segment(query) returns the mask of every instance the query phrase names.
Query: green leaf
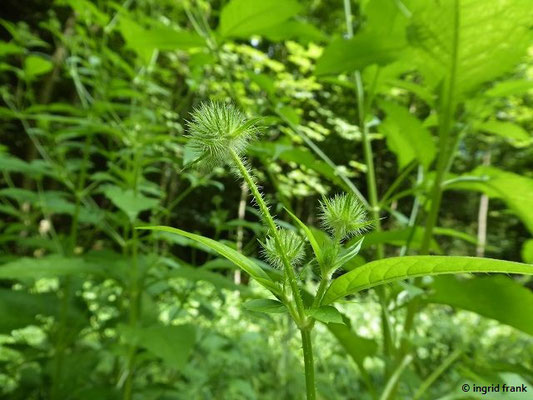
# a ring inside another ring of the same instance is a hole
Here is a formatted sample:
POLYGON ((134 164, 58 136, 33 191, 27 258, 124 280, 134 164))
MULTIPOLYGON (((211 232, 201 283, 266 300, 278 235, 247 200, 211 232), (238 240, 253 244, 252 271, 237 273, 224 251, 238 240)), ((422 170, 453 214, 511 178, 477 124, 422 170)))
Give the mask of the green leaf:
POLYGON ((281 313, 288 312, 284 304, 276 300, 272 299, 255 299, 247 302, 243 304, 244 308, 250 311, 269 313, 281 313))
POLYGON ((383 0, 373 0, 366 6, 365 13, 367 22, 362 31, 349 40, 338 38, 334 39, 326 48, 317 63, 315 73, 318 75, 335 74, 357 70, 362 70, 371 65, 385 66, 398 59, 405 52, 407 43, 405 35, 405 28, 407 20, 395 1, 383 0))
POLYGON ((180 265, 180 267, 169 271, 165 276, 167 278, 177 277, 186 279, 192 281, 203 281, 211 283, 215 287, 224 289, 244 291, 247 287, 235 284, 229 279, 219 273, 215 273, 200 267, 193 267, 184 265, 180 265))
POLYGON ((326 324, 332 323, 337 324, 342 324, 344 323, 342 315, 335 307, 331 306, 323 306, 316 308, 312 308, 307 311, 308 315, 319 321, 320 321, 326 324))
POLYGON ((361 248, 364 241, 364 237, 355 242, 355 243, 349 246, 348 248, 344 249, 335 261, 334 268, 337 269, 342 267, 356 256, 357 256, 361 248))
POLYGON ((387 144, 391 151, 397 155, 400 169, 403 168, 415 159, 422 165, 427 168, 435 158, 436 150, 432 136, 428 129, 423 126, 419 119, 414 116, 405 108, 393 103, 384 101, 379 103, 380 107, 386 114, 386 118, 379 127, 380 132, 384 134, 387 139, 387 144))
POLYGON ((147 197, 139 193, 135 194, 133 190, 125 190, 117 186, 108 185, 102 190, 106 197, 110 199, 112 203, 126 214, 131 221, 135 220, 140 212, 155 208, 159 203, 158 199, 147 197))
POLYGON ((36 323, 36 316, 40 314, 45 315, 54 315, 59 308, 60 303, 56 296, 51 294, 31 294, 21 291, 16 291, 5 289, 0 289, 0 314, 3 318, 0 318, 0 332, 7 333, 14 329, 18 329, 36 323))
POLYGON ((486 95, 493 97, 497 97, 515 95, 520 95, 528 92, 533 89, 533 80, 509 80, 507 81, 499 82, 490 89, 485 92, 486 95))
POLYGON ((405 48, 405 43, 394 36, 388 36, 382 37, 371 32, 358 34, 351 39, 347 40, 343 38, 335 38, 326 48, 323 54, 317 62, 315 72, 318 75, 335 74, 358 70, 362 70, 368 66, 375 64, 381 66, 386 65, 394 61, 401 55, 405 48))
POLYGON ((523 311, 533 309, 533 292, 513 280, 503 276, 487 277, 472 279, 458 279, 454 277, 445 276, 436 278, 432 286, 432 293, 426 300, 435 303, 446 304, 476 313, 514 327, 533 336, 533 313, 523 311))
POLYGON ((231 0, 221 11, 219 31, 223 37, 247 37, 272 27, 288 19, 298 13, 301 8, 300 4, 294 0, 284 0, 282 4, 277 0, 265 0, 257 2, 246 0, 231 0))
POLYGON ((13 42, 8 42, 0 41, 0 57, 11 54, 20 54, 24 52, 24 48, 20 46, 13 42))
POLYGON ((509 172, 493 167, 479 167, 466 175, 471 176, 486 177, 489 180, 482 182, 462 182, 453 183, 449 188, 481 191, 487 194, 489 197, 502 199, 506 204, 524 223, 530 232, 533 233, 533 215, 530 210, 533 210, 533 179, 509 172))
POLYGON ((193 33, 186 31, 179 31, 165 25, 158 23, 154 23, 149 28, 145 28, 134 21, 124 16, 120 16, 118 27, 126 42, 127 46, 139 54, 145 63, 149 61, 155 48, 163 51, 184 50, 206 46, 204 40, 199 36, 193 33))
POLYGON ((504 122, 493 120, 478 125, 477 128, 481 131, 488 133, 518 142, 526 142, 532 139, 531 135, 518 125, 508 122, 504 122))
POLYGON ((431 275, 466 273, 509 273, 533 275, 533 265, 523 264, 514 262, 484 258, 467 257, 425 256, 408 256, 404 257, 396 257, 379 260, 368 263, 335 279, 326 292, 322 304, 328 304, 338 299, 365 289, 400 280, 431 275))
POLYGON ((533 239, 529 239, 523 244, 521 253, 523 261, 526 263, 533 264, 533 239))
POLYGON ((229 247, 212 239, 191 233, 175 228, 164 226, 142 226, 135 229, 141 229, 167 232, 172 233, 191 239, 212 249, 222 256, 232 262, 237 266, 242 269, 264 286, 270 290, 277 291, 277 288, 274 283, 266 273, 256 264, 244 255, 229 247))
POLYGON ((365 358, 375 355, 378 348, 376 341, 359 336, 349 327, 344 324, 334 324, 332 323, 327 325, 329 330, 336 338, 347 353, 354 361, 357 365, 362 366, 365 358))
POLYGON ((317 260, 320 264, 322 261, 322 252, 319 244, 312 232, 298 217, 286 208, 285 210, 293 219, 297 224, 303 231, 308 239, 311 245, 317 260))
POLYGON ((91 273, 100 271, 92 265, 86 264, 82 258, 70 258, 57 255, 51 255, 43 258, 20 258, 14 261, 4 264, 0 266, 0 279, 36 279, 46 277, 56 277, 74 274, 91 273))
POLYGON ((307 42, 311 41, 316 42, 322 42, 327 40, 327 35, 316 27, 306 22, 300 21, 294 21, 286 21, 258 32, 258 34, 264 36, 270 40, 276 42, 291 40, 297 40, 301 42, 307 42))
POLYGON ((52 70, 53 66, 52 62, 42 57, 33 55, 29 55, 24 62, 24 71, 26 75, 29 79, 33 79, 52 70))
POLYGON ((195 342, 195 328, 191 325, 168 326, 158 325, 154 325, 146 328, 134 328, 127 326, 121 326, 122 335, 127 342, 144 348, 154 355, 162 359, 168 365, 173 368, 180 369, 184 367, 195 342))
POLYGON ((483 83, 496 78, 515 66, 525 54, 530 42, 530 27, 533 11, 529 0, 464 0, 460 1, 439 1, 419 2, 420 6, 413 10, 412 24, 408 29, 410 42, 417 49, 416 56, 411 60, 417 65, 430 84, 435 86, 444 79, 450 79, 455 64, 455 90, 459 93, 468 92, 483 83))

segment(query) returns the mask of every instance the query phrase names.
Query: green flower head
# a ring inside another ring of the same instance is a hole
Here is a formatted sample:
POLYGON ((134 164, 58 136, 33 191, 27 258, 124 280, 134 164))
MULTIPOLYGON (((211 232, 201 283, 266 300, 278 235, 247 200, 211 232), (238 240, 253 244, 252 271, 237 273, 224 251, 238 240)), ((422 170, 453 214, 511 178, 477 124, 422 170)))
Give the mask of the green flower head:
POLYGON ((279 229, 278 234, 281 244, 281 249, 277 248, 275 240, 272 236, 268 236, 263 244, 263 254, 270 265, 276 268, 283 269, 283 264, 280 250, 284 253, 288 261, 294 266, 300 264, 304 256, 304 243, 300 236, 293 231, 285 229, 279 229))
POLYGON ((366 231, 373 223, 367 219, 367 214, 364 207, 360 201, 354 195, 340 194, 320 202, 320 217, 323 227, 328 231, 338 240, 342 240, 348 237, 358 235, 366 231))
POLYGON ((231 160, 231 151, 235 151, 239 155, 244 151, 248 143, 255 135, 257 130, 254 125, 254 121, 249 121, 242 112, 232 104, 211 101, 203 103, 191 113, 191 119, 188 123, 188 133, 189 143, 193 150, 198 153, 204 163, 211 167, 221 165, 231 160))

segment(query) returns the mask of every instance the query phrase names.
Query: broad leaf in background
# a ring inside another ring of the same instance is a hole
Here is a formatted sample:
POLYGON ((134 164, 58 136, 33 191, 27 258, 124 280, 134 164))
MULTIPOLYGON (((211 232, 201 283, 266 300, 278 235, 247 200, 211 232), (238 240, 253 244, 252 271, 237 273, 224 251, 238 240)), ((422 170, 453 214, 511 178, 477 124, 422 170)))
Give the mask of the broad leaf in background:
POLYGON ((193 33, 186 31, 179 31, 165 25, 159 23, 155 23, 149 28, 145 28, 134 21, 122 15, 119 21, 118 27, 126 42, 127 46, 139 54, 145 63, 149 61, 155 49, 166 51, 179 50, 184 50, 201 47, 205 45, 204 40, 199 36, 193 33))
POLYGON ((527 80, 508 80, 498 83, 484 93, 487 95, 493 97, 497 97, 515 95, 520 95, 528 92, 529 91, 533 90, 533 80, 527 80))
POLYGON ((102 190, 106 197, 110 199, 112 203, 126 214, 131 221, 135 220, 140 212, 155 208, 159 203, 158 199, 147 197, 139 193, 135 194, 133 190, 125 190, 117 186, 108 185, 102 190))
POLYGON ((363 69, 368 66, 375 64, 382 66, 386 65, 396 60, 405 52, 407 45, 405 34, 405 29, 408 18, 403 14, 395 1, 381 0, 373 0, 366 6, 367 23, 360 32, 350 39, 336 38, 326 47, 322 56, 317 63, 315 71, 317 75, 335 74, 363 69))
POLYGON ((450 276, 436 277, 431 287, 433 291, 426 300, 430 302, 445 304, 471 311, 514 327, 533 336, 533 313, 524 311, 533 309, 533 292, 508 277, 499 276, 491 277, 481 277, 473 279, 460 279, 450 276))
POLYGON ((33 79, 52 70, 53 66, 52 62, 42 57, 33 55, 29 55, 24 62, 24 70, 25 74, 28 79, 33 79))
POLYGON ((408 110, 394 103, 384 101, 379 103, 380 107, 386 114, 386 118, 379 127, 380 132, 385 135, 389 149, 397 155, 400 169, 404 167, 415 159, 424 167, 428 168, 435 156, 436 151, 433 139, 428 129, 424 127, 421 121, 410 113, 408 110))
POLYGON ((195 328, 191 325, 168 326, 158 325, 154 325, 146 328, 133 328, 129 326, 122 326, 121 329, 123 337, 127 342, 144 348, 154 355, 160 358, 166 363, 173 368, 180 369, 184 367, 195 342, 195 328))
POLYGON ((330 323, 332 324, 327 324, 329 330, 337 339, 342 346, 354 361, 357 365, 361 366, 365 358, 372 356, 377 352, 378 346, 375 340, 362 337, 356 334, 351 328, 344 324, 330 323))
POLYGON ((482 191, 490 197, 502 199, 506 204, 524 223, 531 233, 533 233, 533 195, 533 179, 522 176, 493 167, 479 167, 466 175, 471 176, 476 176, 489 178, 486 182, 458 182, 451 185, 447 188, 482 191))
POLYGON ((70 258, 57 255, 51 255, 43 258, 20 258, 14 261, 4 264, 0 266, 0 279, 35 279, 47 277, 57 277, 66 275, 98 272, 99 270, 95 266, 87 264, 80 258, 70 258))
POLYGON ((456 69, 454 90, 458 93, 468 92, 484 82, 496 78, 514 67, 525 54, 531 40, 529 29, 533 15, 533 9, 529 0, 451 0, 447 1, 422 1, 413 11, 412 23, 408 29, 409 42, 417 49, 415 63, 431 85, 435 86, 445 78, 450 78, 452 70, 456 69))
POLYGON ((507 139, 511 140, 511 142, 519 144, 521 143, 525 144, 531 140, 532 136, 525 131, 521 126, 508 122, 504 122, 493 120, 479 124, 477 127, 478 130, 507 139))
POLYGON ((405 279, 433 275, 467 273, 509 273, 533 275, 533 265, 523 264, 515 262, 484 258, 444 256, 407 256, 403 257, 394 257, 370 262, 335 279, 326 292, 322 304, 328 304, 338 299, 365 289, 392 282, 405 279))
POLYGON ((279 24, 298 13, 301 9, 301 5, 296 0, 285 0, 281 3, 277 0, 265 0, 257 2, 246 0, 231 0, 222 10, 220 20, 219 31, 222 36, 227 37, 248 37, 273 27, 279 24))

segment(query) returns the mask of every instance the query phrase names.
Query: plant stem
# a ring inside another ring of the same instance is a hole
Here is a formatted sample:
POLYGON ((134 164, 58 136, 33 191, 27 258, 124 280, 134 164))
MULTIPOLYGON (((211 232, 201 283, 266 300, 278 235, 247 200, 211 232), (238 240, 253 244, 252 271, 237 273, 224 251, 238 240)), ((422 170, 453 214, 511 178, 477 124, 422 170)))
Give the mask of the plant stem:
POLYGON ((297 310, 300 321, 296 321, 300 326, 305 323, 305 314, 304 307, 294 271, 283 250, 277 227, 261 194, 254 180, 238 155, 232 148, 231 151, 232 160, 250 189, 251 192, 258 205, 262 215, 278 248, 289 282, 296 305, 297 310))
MULTIPOLYGON (((237 153, 232 148, 230 152, 233 162, 239 171, 249 188, 259 207, 261 213, 277 246, 291 290, 296 308, 296 314, 291 313, 301 333, 304 357, 307 400, 315 400, 316 396, 313 355, 312 345, 310 333, 312 328, 312 323, 306 316, 303 302, 294 270, 286 256, 283 249, 277 227, 271 214, 253 178, 237 153)), ((289 302, 289 306, 293 305, 289 302)))
MULTIPOLYGON (((375 223, 374 227, 376 232, 381 232, 380 211, 380 206, 378 198, 373 153, 366 120, 366 108, 364 90, 361 74, 358 71, 354 73, 355 89, 358 107, 358 111, 359 127, 362 135, 362 139, 365 163, 367 167, 366 180, 367 184, 371 215, 375 223)), ((388 314, 386 293, 382 286, 375 289, 382 309, 381 319, 383 332, 383 343, 386 356, 389 356, 392 352, 393 341, 390 319, 388 314)), ((350 0, 344 0, 344 9, 346 21, 347 38, 353 37, 352 14, 350 0)), ((376 245, 376 258, 380 259, 384 257, 384 248, 382 242, 376 245)))
MULTIPOLYGON (((456 107, 455 92, 458 48, 459 42, 459 0, 454 0, 454 31, 452 47, 452 56, 450 68, 450 73, 443 87, 441 94, 441 105, 439 115, 439 143, 438 147, 440 150, 436 167, 436 175, 434 179, 433 187, 428 201, 430 201, 430 210, 427 217, 424 234, 421 245, 420 254, 428 254, 434 229, 437 221, 442 199, 443 186, 442 184, 451 164, 455 150, 455 144, 450 141, 456 107)), ((416 298, 408 304, 406 317, 403 332, 404 338, 400 354, 406 354, 409 346, 407 339, 414 324, 414 318, 420 306, 420 299, 416 298)), ((420 278, 415 279, 415 284, 420 283, 420 278)))
POLYGON ((312 346, 311 337, 311 329, 301 329, 301 334, 303 349, 305 372, 306 386, 307 400, 316 400, 316 392, 314 372, 314 363, 312 346))

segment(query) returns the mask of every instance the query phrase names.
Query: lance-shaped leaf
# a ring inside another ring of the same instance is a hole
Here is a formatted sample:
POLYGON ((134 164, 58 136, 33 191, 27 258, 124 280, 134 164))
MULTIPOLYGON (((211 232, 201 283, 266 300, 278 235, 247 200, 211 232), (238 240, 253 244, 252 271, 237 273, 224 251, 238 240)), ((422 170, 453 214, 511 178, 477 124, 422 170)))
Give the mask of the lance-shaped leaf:
POLYGON ((379 260, 368 263, 345 274, 334 280, 326 292, 322 304, 328 304, 340 298, 369 288, 399 280, 432 275, 467 273, 509 273, 533 275, 533 265, 485 258, 442 256, 407 256, 405 257, 396 257, 379 260))
POLYGON ((223 244, 211 239, 185 231, 179 229, 166 226, 145 226, 143 227, 138 227, 135 229, 141 229, 167 232, 176 234, 193 240, 206 246, 232 262, 237 266, 242 269, 264 286, 275 293, 278 293, 278 288, 268 275, 256 263, 237 251, 223 244))
POLYGON ((317 260, 320 265, 322 262, 322 252, 319 244, 317 240, 310 229, 294 214, 285 207, 285 210, 294 220, 303 231, 310 243, 315 254, 317 260))

